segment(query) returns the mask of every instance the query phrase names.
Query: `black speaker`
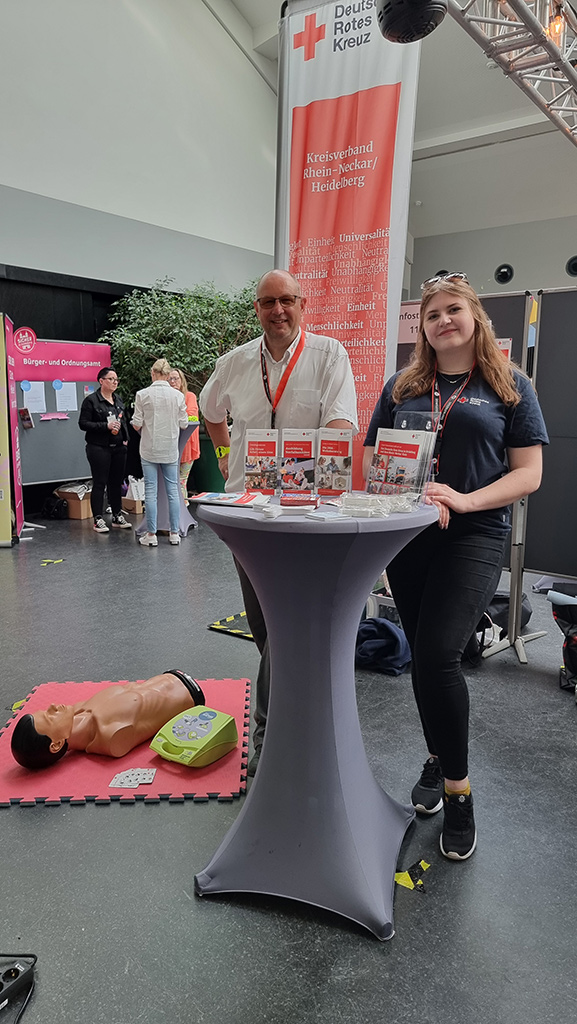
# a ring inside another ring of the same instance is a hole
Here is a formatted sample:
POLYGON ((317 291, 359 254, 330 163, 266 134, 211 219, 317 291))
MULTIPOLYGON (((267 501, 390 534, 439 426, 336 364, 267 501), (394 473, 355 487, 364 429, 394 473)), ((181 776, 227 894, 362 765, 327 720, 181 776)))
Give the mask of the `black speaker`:
POLYGON ((510 282, 515 274, 512 266, 508 264, 500 264, 495 271, 494 276, 495 281, 500 284, 505 284, 510 282))
POLYGON ((565 269, 567 274, 573 277, 577 277, 577 256, 572 256, 567 262, 565 269))
POLYGON ((443 21, 448 9, 447 0, 377 0, 377 20, 381 33, 389 41, 399 43, 408 43, 417 41, 427 36, 443 21))

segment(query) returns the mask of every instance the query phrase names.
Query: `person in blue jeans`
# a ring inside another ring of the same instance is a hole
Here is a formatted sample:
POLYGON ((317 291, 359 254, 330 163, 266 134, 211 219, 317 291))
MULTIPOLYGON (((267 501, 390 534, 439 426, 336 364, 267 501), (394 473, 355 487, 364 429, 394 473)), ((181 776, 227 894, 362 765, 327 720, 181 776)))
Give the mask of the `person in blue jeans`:
POLYGON ((548 443, 547 432, 531 381, 503 357, 486 313, 463 273, 436 276, 424 283, 417 340, 411 363, 387 381, 366 434, 363 466, 366 477, 376 447, 378 427, 415 428, 419 418, 430 421, 437 434, 432 480, 425 499, 439 509, 439 519, 408 544, 387 566, 387 577, 411 649, 413 689, 429 754, 418 782, 410 797, 418 813, 432 814, 444 808, 444 820, 440 843, 441 852, 448 858, 465 861, 475 851, 477 840, 468 764, 469 696, 461 665, 464 649, 498 584, 509 540, 510 504, 539 488, 542 469, 542 445, 548 443))
POLYGON ((166 359, 157 359, 151 369, 152 385, 136 393, 134 414, 131 422, 134 428, 141 433, 140 454, 145 484, 145 511, 147 532, 139 539, 140 544, 147 546, 157 546, 157 513, 158 467, 162 473, 167 493, 169 516, 169 543, 175 545, 180 543, 179 431, 188 426, 188 414, 183 394, 170 386, 168 381, 170 366, 166 359))

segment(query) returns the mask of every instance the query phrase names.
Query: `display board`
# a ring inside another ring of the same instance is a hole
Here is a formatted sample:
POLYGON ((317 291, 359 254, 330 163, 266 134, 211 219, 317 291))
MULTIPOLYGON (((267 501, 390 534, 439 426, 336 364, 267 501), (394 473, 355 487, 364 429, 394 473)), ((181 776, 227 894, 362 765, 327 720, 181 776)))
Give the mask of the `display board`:
MULTIPOLYGON (((91 471, 85 453, 85 434, 78 427, 79 410, 85 396, 84 387, 98 388, 97 383, 74 382, 78 398, 78 410, 67 412, 67 418, 41 419, 40 414, 31 413, 34 429, 25 429, 20 421, 19 429, 23 484, 57 483, 91 477, 91 471)), ((45 383, 46 415, 57 414, 57 393, 49 383, 45 383)), ((21 382, 17 382, 17 397, 18 409, 27 407, 26 393, 22 391, 21 382)))
POLYGON ((550 445, 544 448, 544 469, 542 487, 528 500, 528 510, 524 566, 528 570, 549 575, 577 577, 577 547, 574 524, 577 505, 577 424, 575 392, 577 377, 577 351, 576 336, 577 314, 577 288, 544 291, 539 298, 540 316, 537 345, 535 383, 550 437, 550 445))
POLYGON ((526 292, 494 295, 479 295, 483 306, 492 322, 497 339, 512 339, 512 360, 520 366, 523 365, 523 351, 529 307, 529 297, 526 292))
POLYGON ((97 371, 110 363, 110 347, 106 345, 37 339, 32 329, 19 328, 7 344, 8 375, 18 410, 27 409, 31 416, 18 416, 19 452, 22 484, 58 483, 91 476, 85 453, 85 435, 78 427, 79 411, 85 396, 96 388, 97 371))

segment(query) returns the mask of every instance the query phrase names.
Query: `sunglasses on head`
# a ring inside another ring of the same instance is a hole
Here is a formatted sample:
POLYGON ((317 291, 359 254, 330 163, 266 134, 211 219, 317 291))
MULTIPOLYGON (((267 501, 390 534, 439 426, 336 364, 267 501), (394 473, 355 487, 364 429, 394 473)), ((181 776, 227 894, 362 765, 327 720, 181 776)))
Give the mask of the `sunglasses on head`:
POLYGON ((452 272, 445 274, 435 276, 424 281, 421 285, 421 290, 423 290, 427 287, 437 282, 444 281, 461 280, 469 284, 467 274, 460 272, 452 272))

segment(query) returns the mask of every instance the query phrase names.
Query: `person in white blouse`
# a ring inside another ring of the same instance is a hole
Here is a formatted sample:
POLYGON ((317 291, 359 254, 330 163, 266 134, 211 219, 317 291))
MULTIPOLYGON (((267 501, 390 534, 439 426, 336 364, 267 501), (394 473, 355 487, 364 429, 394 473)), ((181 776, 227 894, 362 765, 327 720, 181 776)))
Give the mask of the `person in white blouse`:
MULTIPOLYGON (((346 350, 336 339, 303 331, 300 324, 306 303, 298 280, 286 271, 277 269, 266 273, 257 283, 254 307, 263 330, 261 336, 234 349, 218 359, 213 373, 199 396, 199 403, 209 435, 214 445, 227 491, 244 491, 244 434, 247 429, 320 428, 358 429, 356 397, 353 375, 346 350), (233 418, 232 431, 229 437, 228 414, 233 418)), ((261 655, 257 686, 253 758, 249 762, 248 775, 254 775, 259 759, 268 708, 269 670, 266 627, 257 597, 242 567, 237 563, 248 622, 261 655)))
POLYGON ((134 428, 141 433, 140 452, 145 484, 145 508, 147 532, 138 541, 145 546, 157 546, 157 514, 158 466, 163 474, 168 501, 169 517, 169 543, 175 545, 180 543, 179 437, 181 430, 188 426, 188 416, 184 395, 169 385, 170 365, 166 359, 158 359, 151 368, 152 384, 136 393, 134 414, 131 422, 134 428))

